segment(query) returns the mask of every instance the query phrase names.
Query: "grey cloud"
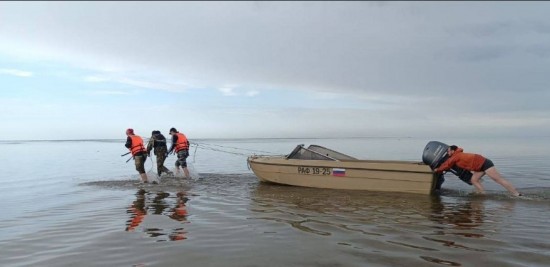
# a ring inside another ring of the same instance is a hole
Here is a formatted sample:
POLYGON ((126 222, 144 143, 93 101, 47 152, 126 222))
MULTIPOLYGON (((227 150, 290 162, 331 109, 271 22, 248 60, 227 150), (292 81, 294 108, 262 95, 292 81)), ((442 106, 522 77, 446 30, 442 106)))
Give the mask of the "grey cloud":
POLYGON ((505 34, 516 33, 519 27, 515 24, 510 21, 496 21, 498 22, 493 22, 473 24, 467 24, 455 26, 446 30, 446 32, 453 36, 460 37, 465 35, 477 38, 484 37, 491 37, 500 34, 505 34))
POLYGON ((548 74, 541 70, 548 69, 547 54, 548 30, 550 5, 545 3, 459 2, 393 2, 389 3, 353 2, 70 2, 0 3, 0 16, 5 23, 0 24, 1 49, 26 47, 54 58, 75 64, 86 64, 94 70, 114 68, 128 78, 134 73, 154 71, 171 78, 173 84, 199 88, 220 88, 230 84, 238 84, 246 88, 276 88, 343 93, 360 96, 374 94, 405 99, 431 99, 429 106, 408 107, 404 112, 414 109, 437 109, 442 113, 454 114, 447 109, 446 101, 452 99, 456 109, 481 112, 500 110, 522 110, 526 105, 546 110, 543 104, 549 102, 549 95, 540 92, 548 88, 548 74))
POLYGON ((525 48, 525 51, 528 53, 535 55, 539 57, 546 57, 550 56, 550 44, 534 44, 536 45, 531 45, 525 48))
POLYGON ((550 23, 547 21, 530 21, 528 23, 535 32, 542 34, 550 34, 550 23))
POLYGON ((503 45, 490 45, 488 46, 466 46, 462 47, 449 51, 449 55, 450 54, 455 57, 456 60, 463 61, 482 61, 493 60, 501 58, 513 53, 515 49, 511 47, 503 45))

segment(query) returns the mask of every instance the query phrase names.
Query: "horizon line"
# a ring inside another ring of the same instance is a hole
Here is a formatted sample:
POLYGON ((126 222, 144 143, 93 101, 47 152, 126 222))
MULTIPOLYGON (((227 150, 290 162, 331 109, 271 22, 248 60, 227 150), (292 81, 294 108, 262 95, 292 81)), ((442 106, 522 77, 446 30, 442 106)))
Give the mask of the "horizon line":
MULTIPOLYGON (((225 137, 198 138, 189 138, 189 140, 232 140, 255 139, 335 139, 344 138, 348 139, 369 138, 419 138, 421 137, 405 136, 345 136, 341 137, 235 137, 231 138, 225 137)), ((12 139, 8 140, 4 139, 0 140, 0 142, 36 142, 59 141, 107 141, 122 140, 126 140, 126 138, 85 138, 81 139, 12 139)), ((143 138, 149 138, 148 136, 143 138)))
MULTIPOLYGON (((424 136, 344 136, 340 137, 232 137, 234 138, 226 137, 195 138, 189 138, 189 140, 234 140, 257 139, 343 139, 377 138, 424 138, 428 138, 424 136)), ((0 142, 42 142, 85 141, 124 141, 126 138, 83 138, 81 139, 8 139, 4 139, 0 140, 0 142)), ((495 136, 490 137, 464 136, 433 136, 429 139, 446 138, 494 138, 495 136)), ((498 136, 507 138, 514 137, 532 138, 533 137, 550 137, 550 135, 538 135, 534 136, 498 136)), ((144 139, 148 139, 151 137, 144 137, 144 139)))

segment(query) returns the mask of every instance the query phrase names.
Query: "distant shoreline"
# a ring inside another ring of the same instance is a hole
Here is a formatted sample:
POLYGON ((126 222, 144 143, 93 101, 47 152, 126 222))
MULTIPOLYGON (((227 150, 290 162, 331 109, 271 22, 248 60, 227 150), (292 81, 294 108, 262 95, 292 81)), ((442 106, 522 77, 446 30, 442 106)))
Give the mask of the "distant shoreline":
MULTIPOLYGON (((253 137, 231 138, 190 138, 190 140, 261 140, 274 139, 278 140, 283 139, 362 139, 367 138, 380 139, 403 138, 422 138, 420 137, 416 137, 384 136, 366 136, 364 137, 253 137)), ((0 142, 62 142, 85 141, 124 142, 125 142, 127 138, 118 138, 114 139, 55 139, 33 140, 0 140, 0 142)))
MULTIPOLYGON (((419 139, 419 138, 432 140, 445 139, 467 139, 474 138, 478 139, 493 138, 548 138, 549 136, 481 136, 483 137, 475 136, 444 136, 446 137, 438 136, 427 137, 413 136, 355 136, 351 137, 253 137, 231 138, 190 138, 191 141, 200 141, 209 140, 222 141, 227 140, 227 141, 250 140, 276 140, 291 139, 289 140, 298 139, 311 139, 315 140, 322 139, 419 139)), ((99 142, 125 142, 127 138, 117 138, 115 139, 55 139, 33 140, 0 140, 0 143, 27 142, 99 142)))

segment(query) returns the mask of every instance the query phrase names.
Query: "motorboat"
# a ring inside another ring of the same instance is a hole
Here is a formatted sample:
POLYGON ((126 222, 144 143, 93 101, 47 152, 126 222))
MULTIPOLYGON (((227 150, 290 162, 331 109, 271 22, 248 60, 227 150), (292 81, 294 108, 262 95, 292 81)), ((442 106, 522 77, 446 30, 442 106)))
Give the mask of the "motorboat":
POLYGON ((434 173, 429 165, 423 162, 387 160, 363 160, 317 145, 311 145, 306 147, 302 144, 297 146, 290 154, 283 156, 274 156, 252 155, 247 158, 249 166, 260 181, 296 186, 337 189, 360 190, 431 194, 436 187, 438 175, 434 173))

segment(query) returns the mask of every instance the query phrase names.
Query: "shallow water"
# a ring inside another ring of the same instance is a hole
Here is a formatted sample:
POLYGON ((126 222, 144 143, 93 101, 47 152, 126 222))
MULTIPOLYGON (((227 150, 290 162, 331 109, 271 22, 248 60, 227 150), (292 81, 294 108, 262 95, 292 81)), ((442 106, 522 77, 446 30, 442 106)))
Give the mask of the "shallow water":
MULTIPOLYGON (((547 266, 550 261, 550 230, 547 224, 550 208, 549 139, 438 140, 448 143, 457 143, 469 151, 480 153, 492 159, 502 174, 527 196, 519 199, 509 197, 502 188, 486 178, 484 184, 488 191, 486 196, 469 195, 474 189, 449 175, 440 196, 303 188, 259 183, 246 164, 246 155, 256 153, 288 154, 297 144, 319 144, 359 158, 408 160, 420 161, 422 149, 429 140, 406 138, 358 138, 354 139, 257 139, 235 140, 195 140, 189 161, 194 179, 188 180, 171 177, 161 177, 161 185, 139 185, 132 162, 125 163, 123 140, 101 141, 28 142, 1 142, 3 170, 0 200, 4 207, 0 213, 0 265, 5 266, 257 266, 547 266)), ((165 165, 171 168, 175 160, 172 155, 165 165)), ((146 169, 153 175, 152 165, 148 159, 146 169)))

